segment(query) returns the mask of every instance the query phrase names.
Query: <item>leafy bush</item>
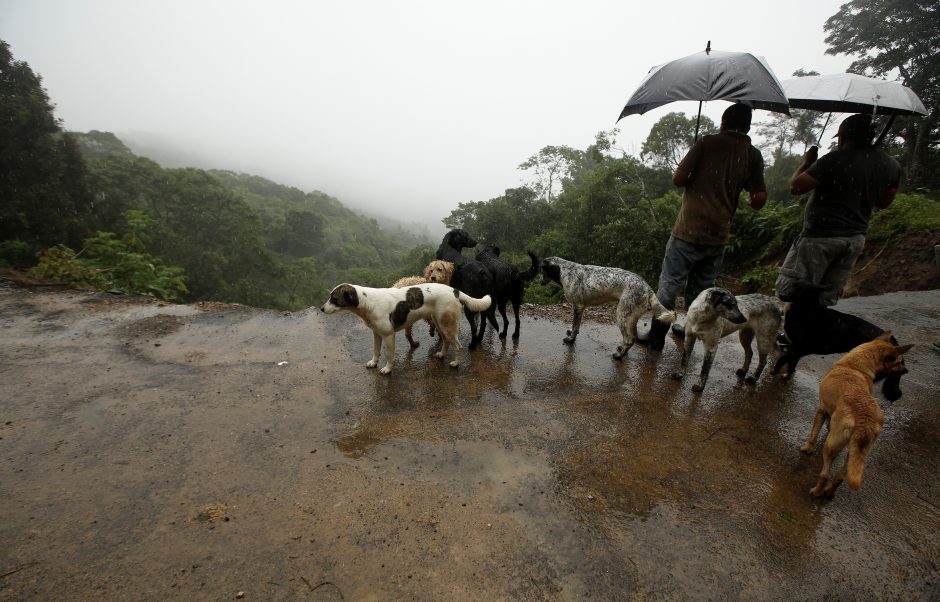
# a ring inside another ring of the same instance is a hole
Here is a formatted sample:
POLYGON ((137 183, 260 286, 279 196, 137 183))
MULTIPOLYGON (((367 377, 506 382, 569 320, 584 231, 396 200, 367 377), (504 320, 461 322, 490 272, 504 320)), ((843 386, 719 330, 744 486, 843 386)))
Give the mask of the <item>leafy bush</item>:
POLYGON ((125 215, 130 232, 121 239, 111 232, 99 232, 93 237, 86 239, 83 249, 77 253, 62 244, 48 248, 39 255, 39 264, 29 271, 40 277, 77 286, 101 290, 114 289, 133 294, 151 295, 167 301, 180 301, 180 293, 188 292, 184 282, 185 273, 182 268, 163 265, 161 260, 145 252, 142 245, 149 240, 146 229, 154 223, 147 215, 138 211, 128 211, 125 215))
POLYGON ((898 194, 895 200, 888 208, 875 212, 872 217, 866 238, 870 241, 882 241, 889 240, 901 234, 923 230, 940 231, 940 202, 922 194, 910 193, 908 194, 898 194))

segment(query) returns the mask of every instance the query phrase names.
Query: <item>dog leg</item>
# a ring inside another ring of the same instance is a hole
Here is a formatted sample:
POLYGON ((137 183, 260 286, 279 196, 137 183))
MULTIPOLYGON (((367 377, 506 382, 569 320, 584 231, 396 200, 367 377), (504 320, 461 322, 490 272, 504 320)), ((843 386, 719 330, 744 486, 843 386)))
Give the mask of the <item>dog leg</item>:
POLYGON ((753 373, 745 378, 745 382, 752 384, 756 383, 763 371, 766 365, 767 361, 767 354, 759 351, 758 354, 758 363, 753 373))
POLYGON ((452 344, 454 351, 453 358, 449 365, 454 368, 458 368, 460 364, 459 353, 461 349, 457 334, 456 332, 444 334, 445 332, 441 331, 443 341, 443 348, 436 356, 443 359, 445 357, 448 346, 448 344, 452 344))
POLYGON ((407 340, 412 348, 419 347, 420 343, 414 340, 413 337, 412 326, 408 325, 405 329, 405 335, 407 340))
POLYGON ((514 314, 514 331, 512 336, 513 340, 517 340, 520 335, 520 319, 519 310, 521 302, 521 295, 512 299, 511 300, 512 306, 514 314))
POLYGON ((823 464, 816 486, 809 491, 815 498, 824 495, 828 483, 831 477, 831 467, 833 459, 838 455, 844 445, 844 442, 838 441, 831 430, 830 434, 827 438, 823 450, 823 464))
POLYGON ((808 454, 812 454, 817 440, 818 435, 823 425, 829 417, 826 411, 821 407, 819 407, 814 417, 811 429, 811 432, 805 444, 800 447, 800 451, 808 454))
POLYGON ((379 370, 382 375, 387 375, 391 373, 394 360, 395 348, 395 334, 394 332, 384 338, 387 362, 385 366, 379 370))
POLYGON ((508 325, 509 321, 506 312, 506 298, 501 298, 498 302, 498 309, 503 321, 503 325, 502 329, 499 334, 499 338, 504 339, 507 337, 508 329, 508 325))
POLYGON ((686 329, 683 345, 683 352, 681 356, 680 370, 672 373, 672 379, 681 380, 684 376, 686 372, 688 363, 694 346, 697 339, 696 335, 692 333, 690 329, 686 329))
POLYGON ((771 375, 777 375, 785 362, 789 360, 789 354, 782 354, 777 360, 774 364, 770 372, 771 375))
POLYGON ((469 346, 468 345, 469 350, 474 350, 479 344, 482 339, 482 335, 483 327, 485 327, 485 317, 483 318, 481 327, 479 329, 479 334, 478 336, 477 320, 478 314, 465 308, 465 315, 471 327, 471 340, 469 346))
POLYGON ((377 333, 373 332, 373 355, 371 359, 366 363, 366 368, 374 368, 377 366, 380 356, 382 341, 382 337, 377 333))
POLYGON ((692 391, 698 393, 702 392, 707 381, 715 355, 715 348, 710 349, 706 347, 699 379, 699 383, 692 385, 692 391))
POLYGON ((752 344, 754 336, 753 330, 746 328, 739 331, 739 339, 744 351, 744 362, 742 367, 736 371, 736 375, 740 378, 744 378, 747 374, 753 355, 752 344))
POLYGON ((572 304, 573 310, 573 317, 572 328, 567 331, 567 336, 562 340, 567 344, 573 344, 577 338, 583 313, 585 308, 583 305, 572 304))
POLYGON ((618 307, 618 323, 622 336, 623 344, 617 347, 617 351, 613 354, 613 358, 617 360, 622 360, 634 344, 637 332, 637 324, 639 317, 625 311, 622 314, 618 307))

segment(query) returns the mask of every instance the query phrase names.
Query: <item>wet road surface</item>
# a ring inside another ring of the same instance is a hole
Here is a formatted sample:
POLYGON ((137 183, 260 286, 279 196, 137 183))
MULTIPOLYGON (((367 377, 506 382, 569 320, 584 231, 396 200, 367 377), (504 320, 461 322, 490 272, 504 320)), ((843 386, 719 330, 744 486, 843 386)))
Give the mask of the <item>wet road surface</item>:
POLYGON ((566 323, 524 315, 519 343, 500 341, 491 331, 456 371, 436 358, 424 324, 415 325, 419 348, 410 352, 401 335, 394 372, 386 377, 364 367, 371 354, 371 334, 355 315, 276 312, 229 306, 174 306, 78 292, 47 293, 0 287, 0 599, 86 599, 435 600, 880 599, 940 599, 939 356, 929 344, 940 339, 940 290, 846 299, 838 307, 892 330, 902 343, 914 342, 898 403, 881 402, 887 417, 858 492, 843 487, 831 502, 809 496, 822 460, 797 451, 809 432, 819 380, 836 356, 804 358, 790 382, 764 375, 754 387, 733 376, 743 357, 735 336, 722 341, 704 394, 690 392, 702 358, 699 347, 683 382, 669 378, 680 359, 673 337, 659 354, 637 347, 620 363, 610 358, 620 339, 616 326, 586 322, 574 347, 562 344, 566 323))

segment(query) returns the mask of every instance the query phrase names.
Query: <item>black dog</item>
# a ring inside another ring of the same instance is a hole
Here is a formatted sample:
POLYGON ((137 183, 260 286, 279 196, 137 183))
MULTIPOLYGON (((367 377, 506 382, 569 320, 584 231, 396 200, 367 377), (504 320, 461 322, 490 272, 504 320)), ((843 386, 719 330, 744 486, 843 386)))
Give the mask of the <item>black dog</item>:
MULTIPOLYGON (((885 332, 883 329, 859 317, 819 305, 818 300, 822 288, 814 285, 804 285, 786 298, 791 304, 785 315, 784 324, 787 341, 779 341, 782 352, 770 373, 778 374, 783 365, 787 364, 786 377, 792 376, 799 359, 807 355, 824 355, 847 352, 862 344, 873 340, 885 332)), ((883 379, 882 392, 888 401, 895 401, 901 397, 900 374, 894 375, 877 375, 875 381, 883 379)), ((898 345, 896 338, 891 337, 892 344, 898 345)))
POLYGON ((511 304, 514 312, 515 326, 512 338, 518 340, 520 329, 519 309, 527 282, 536 276, 540 267, 537 257, 531 252, 527 252, 532 263, 530 269, 522 274, 517 267, 500 258, 500 249, 497 245, 487 244, 476 255, 475 259, 485 265, 493 278, 495 289, 494 299, 503 320, 503 327, 499 338, 506 338, 508 329, 508 319, 506 313, 506 304, 508 300, 511 304))
MULTIPOLYGON (((436 258, 454 263, 454 271, 450 282, 450 286, 472 297, 479 298, 490 294, 495 300, 496 294, 493 278, 486 266, 479 261, 462 255, 461 249, 474 247, 478 244, 464 229, 454 229, 445 234, 436 254, 436 258)), ((471 341, 468 348, 473 351, 482 340, 488 320, 494 329, 499 330, 495 315, 495 302, 485 313, 485 319, 480 321, 479 331, 477 328, 477 313, 464 307, 464 313, 471 326, 471 341)))

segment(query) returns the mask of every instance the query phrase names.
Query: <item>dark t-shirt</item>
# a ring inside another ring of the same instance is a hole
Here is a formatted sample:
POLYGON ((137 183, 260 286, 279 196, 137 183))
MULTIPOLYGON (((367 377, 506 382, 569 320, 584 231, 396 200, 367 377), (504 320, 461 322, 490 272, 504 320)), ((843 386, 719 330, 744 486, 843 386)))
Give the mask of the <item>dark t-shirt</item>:
POLYGON ((690 243, 704 245, 725 245, 729 239, 732 219, 737 209, 741 192, 745 189, 752 193, 766 191, 763 176, 763 159, 759 151, 751 145, 750 138, 746 135, 731 131, 725 131, 718 134, 705 136, 691 148, 679 165, 679 169, 690 171, 690 175, 684 191, 682 206, 672 232, 675 237, 690 243))
POLYGON ((891 188, 897 188, 900 180, 900 166, 895 160, 878 147, 841 148, 823 156, 807 169, 806 173, 819 181, 805 209, 803 235, 810 237, 839 237, 865 234, 874 205, 891 188))

